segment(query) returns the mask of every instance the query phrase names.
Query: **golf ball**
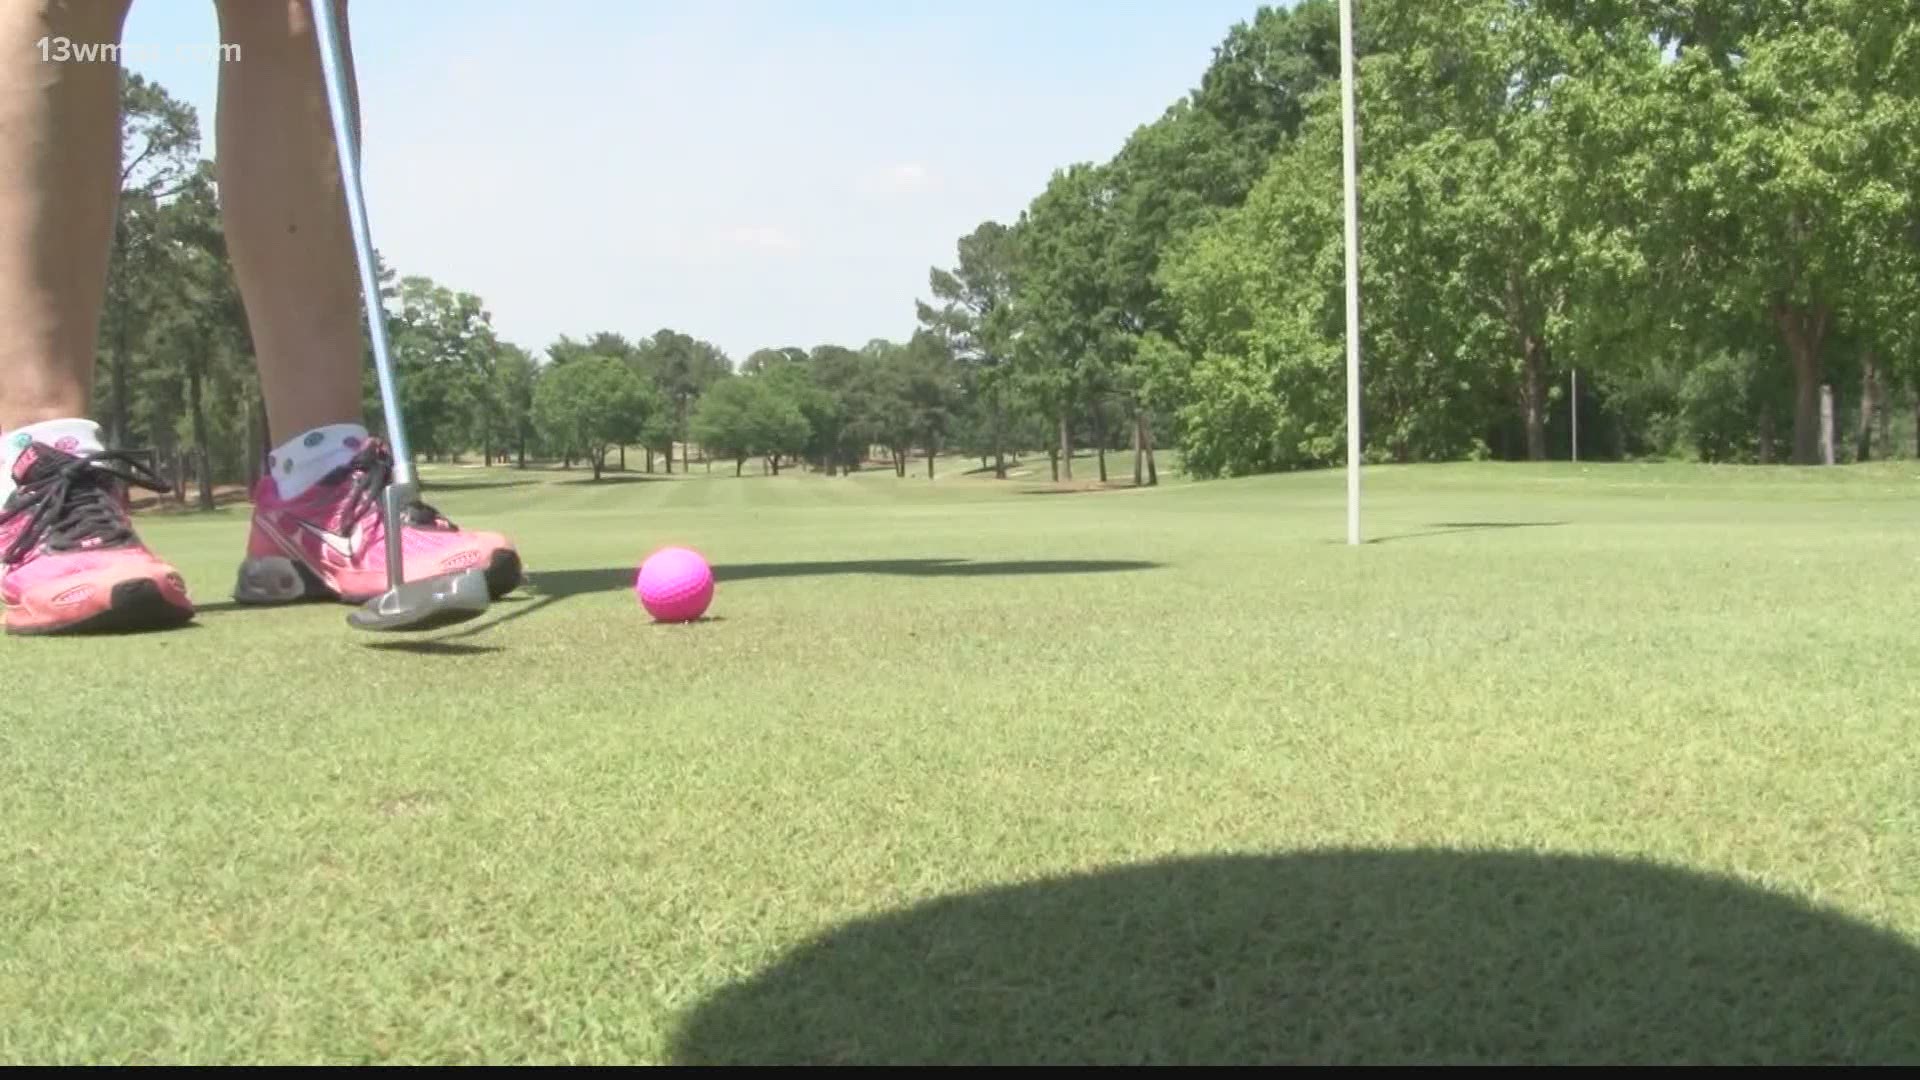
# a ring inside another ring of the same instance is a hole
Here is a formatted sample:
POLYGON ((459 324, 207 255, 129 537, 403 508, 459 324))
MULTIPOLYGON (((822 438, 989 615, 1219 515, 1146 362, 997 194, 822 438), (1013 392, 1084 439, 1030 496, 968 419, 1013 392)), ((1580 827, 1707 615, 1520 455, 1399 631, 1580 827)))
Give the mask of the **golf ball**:
POLYGON ((655 619, 665 622, 682 622, 697 619, 706 611, 714 591, 714 576, 708 563, 698 552, 682 547, 666 547, 653 552, 641 563, 634 587, 642 605, 655 619))

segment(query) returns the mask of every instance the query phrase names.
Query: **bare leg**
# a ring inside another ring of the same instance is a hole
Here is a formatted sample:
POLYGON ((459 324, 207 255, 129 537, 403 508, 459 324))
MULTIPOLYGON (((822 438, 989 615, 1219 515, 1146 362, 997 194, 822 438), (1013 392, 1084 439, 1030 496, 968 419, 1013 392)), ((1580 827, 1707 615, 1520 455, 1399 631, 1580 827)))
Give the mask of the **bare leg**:
MULTIPOLYGON (((222 43, 239 46, 239 59, 221 66, 218 106, 218 162, 229 251, 248 316, 273 439, 283 441, 322 426, 361 423, 361 303, 358 272, 310 6, 305 0, 218 0, 222 43)), ((348 44, 346 26, 339 29, 343 46, 348 44)), ((337 5, 344 22, 346 4, 337 5)))
POLYGON ((61 37, 73 43, 118 43, 130 0, 0 0, 0 151, 0 318, 0 430, 8 431, 41 421, 88 416, 97 334, 104 297, 118 193, 120 71, 117 63, 61 57, 61 37))

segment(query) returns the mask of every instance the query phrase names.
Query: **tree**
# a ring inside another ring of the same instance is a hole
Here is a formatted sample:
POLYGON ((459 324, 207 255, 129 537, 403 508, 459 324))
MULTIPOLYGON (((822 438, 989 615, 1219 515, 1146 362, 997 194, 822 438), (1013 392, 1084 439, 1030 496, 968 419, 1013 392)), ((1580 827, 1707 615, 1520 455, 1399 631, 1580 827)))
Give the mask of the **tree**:
MULTIPOLYGON (((763 379, 775 396, 793 405, 805 426, 805 436, 797 446, 790 443, 782 448, 789 457, 808 459, 832 473, 841 432, 845 425, 845 408, 832 392, 818 380, 810 354, 800 360, 774 366, 751 378, 763 379)), ((772 455, 771 465, 777 474, 779 466, 779 455, 772 455)))
MULTIPOLYGON (((1303 0, 1292 7, 1261 6, 1251 22, 1241 21, 1230 28, 1191 97, 1194 109, 1210 117, 1235 146, 1234 167, 1219 177, 1244 193, 1260 178, 1271 155, 1297 134, 1322 86, 1339 78, 1338 12, 1333 0, 1303 0)), ((1364 56, 1372 51, 1374 5, 1370 5, 1356 32, 1355 51, 1364 56)))
POLYGON ((1811 464, 1819 458, 1819 387, 1829 378, 1830 348, 1843 312, 1872 317, 1854 298, 1864 289, 1857 241, 1863 228, 1882 230, 1904 219, 1911 189, 1899 148, 1911 145, 1915 27, 1912 10, 1863 0, 1835 0, 1826 4, 1756 7, 1744 33, 1683 35, 1676 58, 1663 70, 1661 106, 1644 113, 1645 139, 1667 148, 1665 220, 1652 256, 1664 263, 1696 325, 1710 320, 1730 336, 1756 320, 1774 333, 1794 378, 1792 461, 1811 464))
POLYGON ((1055 407, 1060 455, 1070 480, 1075 417, 1083 416, 1092 420, 1102 479, 1105 475, 1103 407, 1134 348, 1128 340, 1111 255, 1119 223, 1113 211, 1112 172, 1104 167, 1081 163, 1056 172, 1021 220, 1023 239, 1016 297, 1020 344, 1018 352, 1024 383, 1055 407))
POLYGON ((844 346, 829 344, 814 347, 806 366, 810 387, 816 391, 802 400, 813 436, 808 453, 830 476, 840 471, 851 472, 858 468, 873 437, 872 387, 861 354, 844 346))
MULTIPOLYGON (((1228 476, 1329 463, 1344 441, 1344 387, 1337 376, 1342 360, 1336 327, 1341 325, 1338 129, 1321 110, 1299 148, 1279 156, 1243 205, 1183 241, 1168 261, 1162 277, 1181 314, 1181 338, 1195 359, 1182 381, 1181 444, 1189 471, 1203 477, 1228 476)), ((1377 319, 1379 305, 1369 305, 1362 314, 1377 319)))
POLYGON ((657 398, 628 365, 613 357, 592 355, 578 358, 544 372, 536 383, 533 408, 536 425, 551 446, 586 456, 591 465, 595 482, 601 478, 609 449, 628 439, 660 405, 657 398))
POLYGON ((121 179, 102 323, 103 371, 108 377, 106 436, 110 446, 129 445, 135 344, 145 333, 167 288, 164 257, 156 250, 159 210, 197 177, 200 136, 196 111, 138 73, 125 73, 121 86, 121 179))
POLYGON ((662 449, 666 455, 666 472, 673 471, 673 446, 689 437, 688 421, 701 394, 717 381, 732 375, 732 364, 723 351, 710 343, 664 327, 639 346, 636 363, 652 382, 659 396, 668 406, 663 422, 650 427, 649 449, 662 449))
MULTIPOLYGON (((210 402, 208 388, 225 372, 227 380, 246 386, 254 380, 236 376, 241 367, 251 368, 251 347, 245 329, 243 304, 227 258, 211 164, 205 163, 177 190, 177 196, 160 210, 154 251, 166 271, 165 304, 153 314, 145 349, 149 387, 161 379, 185 380, 184 406, 201 510, 214 510, 214 428, 223 413, 232 413, 231 403, 210 402)), ((154 416, 150 427, 170 426, 165 416, 154 416)), ((179 400, 177 394, 165 394, 163 399, 179 400)), ((149 401, 162 396, 149 393, 149 401)))
POLYGON ((715 386, 701 398, 691 418, 690 429, 693 436, 709 451, 736 460, 736 476, 740 475, 746 460, 764 447, 755 425, 755 408, 762 393, 760 381, 745 378, 728 380, 715 386))
POLYGON ((749 425, 752 431, 755 450, 764 456, 768 467, 775 476, 779 475, 782 460, 804 453, 811 434, 810 426, 798 400, 788 393, 786 385, 775 380, 757 378, 747 380, 756 390, 751 406, 749 425))
POLYGON ((746 376, 717 382, 701 399, 692 418, 692 430, 703 446, 736 461, 736 476, 740 475, 747 459, 756 454, 764 456, 770 470, 777 476, 782 457, 803 451, 809 434, 806 418, 780 381, 763 376, 746 376))
POLYGON ((1006 478, 1004 424, 1007 365, 1012 351, 1014 329, 1010 307, 1019 247, 1014 231, 1000 223, 987 220, 957 242, 957 264, 953 269, 933 268, 929 274, 929 286, 939 306, 916 300, 916 313, 921 326, 943 336, 953 357, 969 368, 969 384, 991 417, 996 478, 1006 478))
POLYGON ((493 397, 500 405, 504 433, 516 450, 518 468, 526 468, 528 444, 534 433, 534 401, 539 370, 530 354, 524 349, 510 343, 502 343, 493 370, 493 397))
MULTIPOLYGON (((431 458, 458 454, 478 432, 498 423, 499 409, 489 402, 493 366, 500 349, 488 313, 480 297, 443 286, 423 275, 412 274, 399 277, 395 309, 388 314, 390 352, 398 375, 400 397, 412 450, 431 458)), ((369 416, 380 417, 383 412, 374 373, 369 364, 362 378, 369 416)))
POLYGON ((923 329, 915 333, 899 356, 903 375, 901 391, 906 409, 910 436, 920 442, 926 451, 928 479, 934 479, 937 458, 955 421, 955 414, 964 401, 961 375, 943 338, 923 329))

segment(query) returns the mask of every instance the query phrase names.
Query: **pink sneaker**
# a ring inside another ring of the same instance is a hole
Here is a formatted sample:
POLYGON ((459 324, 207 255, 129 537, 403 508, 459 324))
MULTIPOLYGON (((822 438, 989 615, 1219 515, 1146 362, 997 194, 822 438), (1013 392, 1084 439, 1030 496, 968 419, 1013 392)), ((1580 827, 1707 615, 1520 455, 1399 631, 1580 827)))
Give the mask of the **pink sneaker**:
MULTIPOLYGON (((388 589, 381 496, 391 467, 391 453, 380 439, 370 439, 353 459, 295 498, 283 501, 272 476, 263 477, 254 491, 254 507, 247 556, 240 569, 234 600, 250 604, 280 604, 315 598, 361 603, 388 589)), ((416 502, 409 512, 403 540, 404 575, 408 581, 474 568, 484 568, 491 598, 497 599, 518 586, 523 575, 519 555, 508 539, 498 533, 462 531, 427 504, 416 502)))
POLYGON ((189 622, 195 614, 183 578, 173 567, 155 557, 136 536, 127 508, 125 484, 165 493, 171 488, 128 455, 104 450, 70 454, 38 442, 23 450, 12 471, 17 487, 0 510, 0 598, 9 635, 164 629, 189 622))

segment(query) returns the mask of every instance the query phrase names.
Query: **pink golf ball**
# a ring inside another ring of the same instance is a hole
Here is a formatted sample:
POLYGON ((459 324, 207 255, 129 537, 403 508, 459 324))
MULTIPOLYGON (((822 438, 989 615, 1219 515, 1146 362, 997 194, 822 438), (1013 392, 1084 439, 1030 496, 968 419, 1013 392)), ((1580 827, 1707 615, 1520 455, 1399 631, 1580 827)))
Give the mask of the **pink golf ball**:
POLYGON ((644 608, 660 622, 684 622, 699 618, 707 609, 714 591, 714 577, 710 566, 699 553, 685 547, 667 547, 654 552, 641 563, 634 588, 644 608))

